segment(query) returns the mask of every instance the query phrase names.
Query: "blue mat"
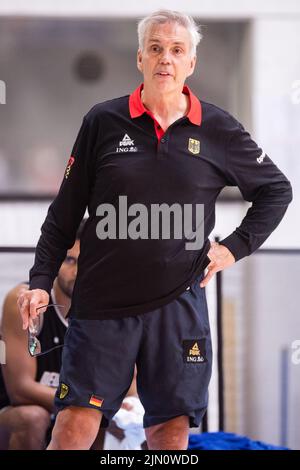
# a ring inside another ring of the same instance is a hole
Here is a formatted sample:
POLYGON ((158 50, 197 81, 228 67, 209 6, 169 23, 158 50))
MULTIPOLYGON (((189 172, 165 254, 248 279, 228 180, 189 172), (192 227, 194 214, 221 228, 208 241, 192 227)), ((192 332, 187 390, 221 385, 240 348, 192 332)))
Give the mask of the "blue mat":
POLYGON ((217 450, 289 450, 284 447, 275 446, 258 441, 254 441, 244 436, 240 436, 232 433, 218 432, 212 432, 210 433, 194 434, 190 434, 189 439, 189 444, 188 449, 217 450))

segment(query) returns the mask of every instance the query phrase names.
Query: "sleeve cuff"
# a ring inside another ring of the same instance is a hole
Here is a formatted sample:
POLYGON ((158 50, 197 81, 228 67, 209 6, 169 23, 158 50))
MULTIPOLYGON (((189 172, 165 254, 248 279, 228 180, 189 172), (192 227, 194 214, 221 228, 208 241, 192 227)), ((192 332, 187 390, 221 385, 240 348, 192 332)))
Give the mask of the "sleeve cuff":
POLYGON ((39 276, 34 276, 30 281, 29 289, 31 290, 36 289, 42 289, 44 290, 50 295, 53 283, 50 278, 46 275, 37 275, 39 276))
POLYGON ((233 233, 224 239, 218 242, 221 244, 227 247, 234 257, 236 262, 250 254, 248 245, 237 233, 233 232, 233 233))

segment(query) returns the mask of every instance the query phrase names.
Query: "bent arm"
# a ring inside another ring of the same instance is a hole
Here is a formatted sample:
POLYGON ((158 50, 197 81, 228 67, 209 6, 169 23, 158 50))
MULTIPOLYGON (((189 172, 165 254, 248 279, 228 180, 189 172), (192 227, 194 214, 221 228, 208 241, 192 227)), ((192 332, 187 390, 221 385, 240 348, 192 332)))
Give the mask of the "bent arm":
POLYGON ((252 139, 242 125, 236 122, 227 146, 225 169, 226 180, 229 186, 238 186, 245 200, 253 203, 240 225, 233 233, 218 243, 227 247, 233 255, 236 261, 251 254, 262 245, 279 224, 283 217, 292 198, 292 190, 290 182, 272 161, 252 139))

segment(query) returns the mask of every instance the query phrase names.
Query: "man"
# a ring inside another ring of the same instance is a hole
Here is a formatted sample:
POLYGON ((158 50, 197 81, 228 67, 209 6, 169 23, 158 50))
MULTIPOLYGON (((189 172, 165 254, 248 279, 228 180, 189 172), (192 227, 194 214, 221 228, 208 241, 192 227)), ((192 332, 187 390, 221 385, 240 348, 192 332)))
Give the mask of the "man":
MULTIPOLYGON (((0 448, 15 450, 37 450, 45 448, 49 428, 51 424, 51 415, 54 411, 54 397, 59 381, 59 373, 61 366, 61 348, 57 348, 47 354, 36 357, 31 357, 28 352, 28 341, 27 332, 23 331, 19 312, 17 306, 17 297, 24 290, 28 289, 28 285, 24 283, 17 286, 8 293, 4 301, 2 322, 1 326, 2 336, 6 344, 6 364, 0 368, 0 448)), ((56 346, 63 345, 67 324, 66 315, 70 307, 72 294, 77 272, 77 263, 80 247, 80 238, 85 222, 83 219, 77 232, 74 246, 68 250, 67 255, 61 266, 50 296, 50 304, 64 305, 64 309, 57 305, 49 307, 46 314, 42 314, 40 330, 38 336, 44 351, 56 346)), ((134 381, 122 406, 129 408, 130 400, 138 401, 135 382, 134 381)), ((97 438, 97 449, 103 444, 104 435, 101 429, 97 438)), ((121 433, 116 427, 109 429, 110 433, 121 433)), ((134 410, 130 410, 132 415, 134 410)))
POLYGON ((35 263, 30 273, 30 290, 22 294, 18 301, 25 329, 29 320, 37 315, 36 308, 47 303, 53 279, 67 250, 72 244, 78 223, 88 205, 89 216, 83 236, 76 283, 70 311, 71 319, 63 355, 60 383, 55 402, 59 410, 49 449, 87 449, 95 437, 101 420, 110 420, 117 411, 131 381, 135 362, 137 366, 137 391, 145 409, 144 424, 149 449, 187 449, 189 426, 198 426, 207 406, 207 390, 211 372, 211 344, 204 288, 216 272, 231 266, 234 262, 250 254, 261 245, 280 222, 292 197, 290 183, 232 116, 213 105, 200 101, 185 85, 185 79, 193 73, 196 61, 196 47, 200 39, 199 31, 191 18, 178 12, 159 11, 143 19, 138 25, 139 41, 137 65, 143 76, 143 84, 130 95, 96 105, 85 117, 73 149, 59 193, 49 209, 37 248, 35 263), (239 187, 245 199, 253 203, 242 223, 233 233, 219 243, 210 243, 208 237, 214 225, 215 201, 222 188, 227 185, 239 187), (172 236, 162 227, 148 221, 159 205, 163 225, 167 222, 166 207, 187 208, 184 234, 177 235, 180 225, 177 219, 172 226, 172 236), (194 238, 195 228, 204 230, 202 247, 195 249, 187 249, 186 241, 194 238), (188 215, 198 205, 204 209, 204 221, 193 213, 192 222, 188 215))
MULTIPOLYGON (((6 365, 3 365, 0 371, 0 385, 2 401, 0 405, 0 429, 3 437, 5 433, 8 441, 7 446, 10 450, 25 449, 40 449, 45 448, 46 435, 50 424, 51 415, 54 411, 54 397, 59 381, 59 373, 61 365, 61 348, 57 348, 47 354, 37 357, 31 357, 28 352, 28 335, 22 328, 21 320, 17 305, 17 298, 20 293, 28 289, 28 284, 23 283, 17 286, 8 293, 4 301, 1 328, 3 339, 6 345, 6 365), (1 370, 4 377, 1 376, 1 370)), ((76 235, 76 240, 72 248, 68 250, 67 255, 54 282, 50 298, 50 304, 59 304, 65 307, 51 306, 41 318, 41 326, 38 336, 44 351, 56 346, 63 345, 65 333, 67 329, 67 321, 65 317, 71 305, 71 298, 77 272, 77 260, 79 255, 80 243, 79 239, 84 226, 84 220, 80 225, 76 235)))

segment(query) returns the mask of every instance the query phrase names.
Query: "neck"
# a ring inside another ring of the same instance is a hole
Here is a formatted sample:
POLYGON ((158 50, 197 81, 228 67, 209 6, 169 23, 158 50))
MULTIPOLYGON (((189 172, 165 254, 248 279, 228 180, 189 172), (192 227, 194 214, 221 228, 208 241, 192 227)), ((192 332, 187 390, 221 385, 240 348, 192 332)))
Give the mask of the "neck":
POLYGON ((60 288, 57 282, 56 278, 53 285, 53 289, 55 298, 55 303, 62 305, 64 305, 64 308, 57 307, 62 316, 66 317, 71 305, 71 298, 64 293, 60 288))
POLYGON ((183 116, 188 112, 190 103, 189 102, 189 97, 183 93, 181 89, 172 91, 168 93, 162 92, 161 93, 156 90, 151 90, 150 86, 145 85, 141 93, 141 99, 145 107, 151 111, 155 115, 153 116, 158 116, 161 120, 166 121, 172 120, 174 117, 177 119, 183 116))

